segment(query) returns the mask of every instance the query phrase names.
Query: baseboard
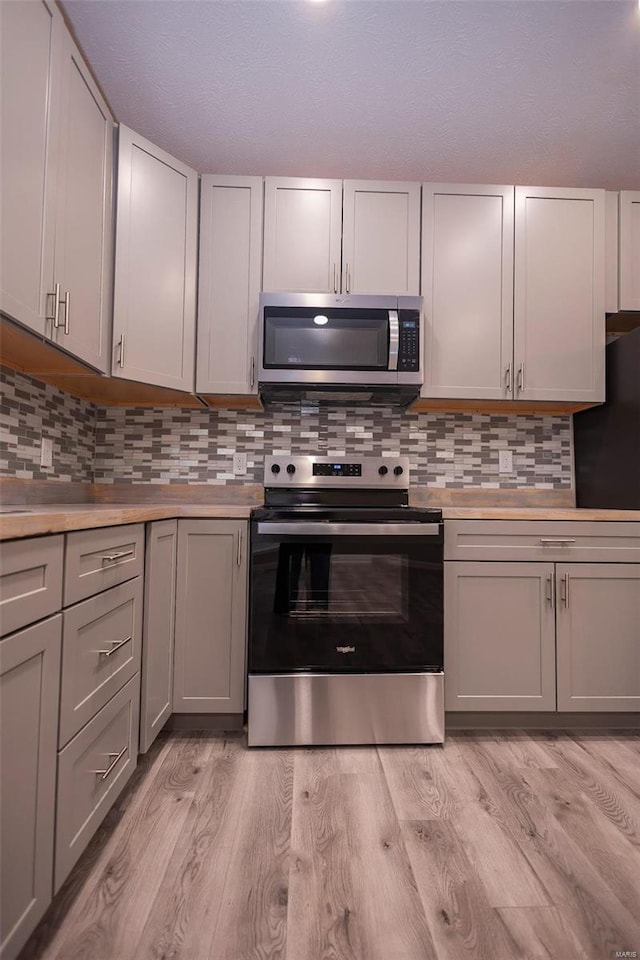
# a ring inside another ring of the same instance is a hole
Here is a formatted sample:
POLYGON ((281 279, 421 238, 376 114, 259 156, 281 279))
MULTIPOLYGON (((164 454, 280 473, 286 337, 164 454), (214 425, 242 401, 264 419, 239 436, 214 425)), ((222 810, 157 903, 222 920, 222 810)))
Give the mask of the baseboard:
POLYGON ((192 730, 215 731, 242 731, 244 724, 244 714, 179 714, 173 713, 164 729, 169 731, 192 730))
POLYGON ((446 712, 445 717, 445 731, 455 730, 522 729, 567 730, 617 730, 640 731, 640 714, 636 713, 551 712, 490 712, 446 712))

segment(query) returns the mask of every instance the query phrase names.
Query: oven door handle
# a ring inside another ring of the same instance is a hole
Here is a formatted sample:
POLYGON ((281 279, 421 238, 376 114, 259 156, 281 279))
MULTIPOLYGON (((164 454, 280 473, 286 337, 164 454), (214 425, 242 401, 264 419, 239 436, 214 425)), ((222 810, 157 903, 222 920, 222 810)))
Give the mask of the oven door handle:
POLYGON ((430 536, 437 536, 440 532, 440 523, 403 522, 397 523, 389 522, 371 523, 340 523, 320 521, 302 522, 275 522, 266 521, 257 523, 257 534, 296 536, 430 536))

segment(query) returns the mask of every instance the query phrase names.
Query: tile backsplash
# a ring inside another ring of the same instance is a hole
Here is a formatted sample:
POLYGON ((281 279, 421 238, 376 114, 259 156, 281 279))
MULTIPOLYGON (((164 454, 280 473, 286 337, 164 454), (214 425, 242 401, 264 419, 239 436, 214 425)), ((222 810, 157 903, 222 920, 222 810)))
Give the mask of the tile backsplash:
POLYGON ((69 479, 100 483, 200 483, 223 484, 261 483, 264 453, 318 453, 331 456, 402 454, 410 457, 413 483, 448 488, 481 487, 489 489, 566 489, 572 486, 571 417, 405 413, 389 408, 348 408, 324 407, 301 410, 300 405, 282 405, 263 412, 223 410, 105 408, 78 400, 32 378, 2 368, 0 471, 4 476, 69 479), (54 468, 40 468, 40 435, 54 439, 54 468), (505 475, 498 474, 498 450, 508 447, 513 453, 513 473, 505 475), (247 453, 247 474, 239 478, 232 475, 232 452, 247 453))
POLYGON ((54 479, 92 483, 94 466, 96 409, 94 405, 71 396, 56 388, 0 365, 0 475, 28 479, 54 479), (40 467, 41 441, 42 437, 53 440, 53 467, 40 467))

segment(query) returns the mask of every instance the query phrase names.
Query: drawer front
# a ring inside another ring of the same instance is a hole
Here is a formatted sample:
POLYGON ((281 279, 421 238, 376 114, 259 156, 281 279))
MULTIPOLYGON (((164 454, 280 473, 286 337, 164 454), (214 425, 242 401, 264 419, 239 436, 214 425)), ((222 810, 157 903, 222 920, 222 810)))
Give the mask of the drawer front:
POLYGON ((64 619, 59 746, 66 744, 129 679, 140 670, 141 654, 143 581, 138 577, 65 610, 64 619))
POLYGON ((63 553, 63 535, 57 535, 4 542, 0 554, 0 627, 3 636, 60 610, 62 603, 63 553))
POLYGON ((67 536, 65 575, 64 606, 70 605, 142 574, 144 566, 144 524, 134 524, 74 532, 67 536))
POLYGON ((511 521, 445 520, 445 560, 502 560, 596 562, 640 562, 640 523, 632 521, 511 521))
POLYGON ((58 755, 58 775, 54 893, 58 890, 136 767, 139 717, 139 674, 136 674, 58 755))

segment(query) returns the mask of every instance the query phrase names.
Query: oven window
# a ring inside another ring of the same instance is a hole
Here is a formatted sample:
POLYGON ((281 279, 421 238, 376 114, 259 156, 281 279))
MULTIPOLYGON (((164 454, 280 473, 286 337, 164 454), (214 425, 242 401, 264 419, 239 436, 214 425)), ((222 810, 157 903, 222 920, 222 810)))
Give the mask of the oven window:
POLYGON ((307 308, 282 308, 266 307, 264 321, 264 368, 330 370, 334 369, 367 370, 388 369, 388 311, 340 310, 311 310, 307 308), (320 323, 314 322, 320 318, 327 322, 320 323))
POLYGON ((250 596, 250 671, 271 673, 297 671, 387 671, 414 669, 442 669, 442 548, 424 544, 428 538, 340 537, 304 540, 257 535, 252 541, 250 596))

